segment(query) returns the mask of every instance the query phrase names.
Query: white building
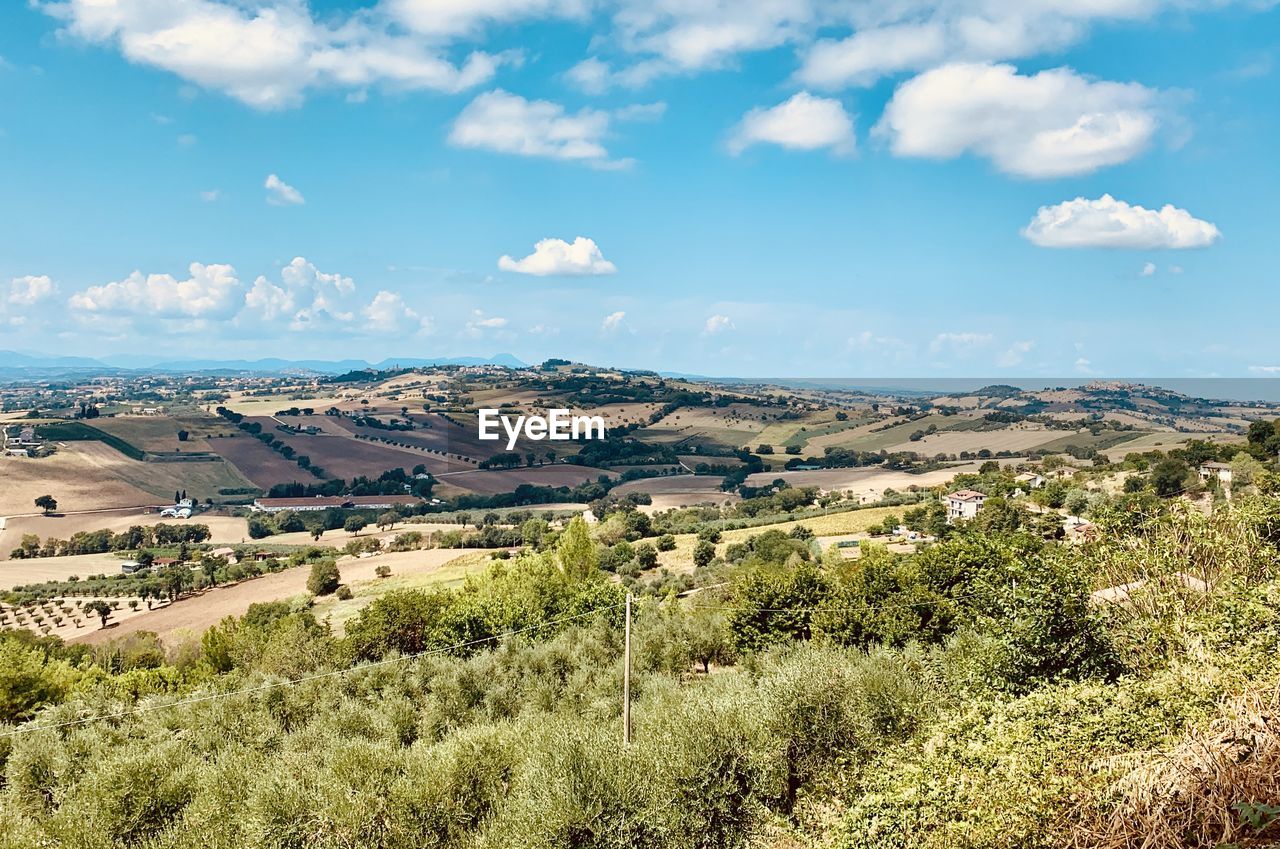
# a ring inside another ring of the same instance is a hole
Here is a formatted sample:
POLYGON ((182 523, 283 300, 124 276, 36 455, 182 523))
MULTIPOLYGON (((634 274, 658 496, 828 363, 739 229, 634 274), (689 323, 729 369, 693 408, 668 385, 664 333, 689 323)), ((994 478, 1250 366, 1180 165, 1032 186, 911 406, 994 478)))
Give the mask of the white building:
POLYGON ((1232 472, 1229 464, 1215 461, 1201 463, 1198 470, 1201 481, 1206 482, 1212 477, 1216 477, 1220 483, 1230 485, 1232 481, 1232 472))
POLYGON ((947 520, 949 524, 959 520, 967 520, 975 518, 978 512, 988 496, 978 491, 965 489, 954 492, 946 496, 947 508, 947 520))
POLYGON ((1028 490, 1033 490, 1042 487, 1046 482, 1045 477, 1035 472, 1027 471, 1016 476, 1015 480, 1021 484, 1025 485, 1028 490))

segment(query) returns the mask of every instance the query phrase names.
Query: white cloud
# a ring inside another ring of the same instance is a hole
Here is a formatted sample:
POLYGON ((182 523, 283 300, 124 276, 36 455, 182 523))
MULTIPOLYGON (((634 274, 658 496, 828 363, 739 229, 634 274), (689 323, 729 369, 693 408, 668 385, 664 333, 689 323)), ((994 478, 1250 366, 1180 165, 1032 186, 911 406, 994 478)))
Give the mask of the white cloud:
POLYGON ((709 317, 706 321, 704 327, 704 334, 711 335, 725 331, 735 329, 735 325, 727 315, 717 314, 709 317))
POLYGON ((578 18, 590 11, 591 3, 586 0, 383 0, 382 7, 394 18, 412 31, 433 36, 449 36, 473 33, 486 24, 502 24, 532 19, 563 18, 578 18))
POLYGON ((136 315, 163 318, 227 318, 234 314, 241 304, 242 287, 232 266, 224 264, 204 264, 192 262, 189 267, 189 278, 180 280, 168 274, 143 274, 138 270, 123 280, 90 287, 71 296, 68 303, 72 309, 87 314, 136 315))
POLYGON ((1090 360, 1084 357, 1078 357, 1074 363, 1074 367, 1077 372, 1084 374, 1093 374, 1092 364, 1090 360))
POLYGON ((16 306, 33 306, 53 296, 57 291, 57 286, 49 276, 43 275, 36 276, 28 275, 11 279, 7 300, 8 304, 16 306))
POLYGON ((1178 265, 1171 265, 1168 269, 1170 274, 1177 275, 1182 274, 1184 269, 1178 265))
POLYGON ((812 96, 803 90, 775 107, 753 109, 745 115, 731 137, 728 148, 736 154, 755 143, 769 143, 796 150, 812 150, 827 148, 838 154, 852 153, 856 147, 852 120, 839 100, 812 96))
POLYGON ((623 323, 626 313, 623 311, 616 311, 604 317, 602 321, 601 330, 606 333, 615 333, 623 327, 623 323))
POLYGON ((1157 270, 1156 264, 1152 262, 1146 262, 1140 272, 1140 276, 1147 277, 1153 276, 1157 270))
POLYGON ((245 296, 242 320, 270 322, 286 320, 290 329, 297 331, 330 326, 344 326, 354 321, 358 307, 354 302, 355 284, 352 278, 336 273, 323 272, 304 257, 296 257, 281 269, 279 283, 260 275, 245 296))
POLYGON ((863 85, 872 83, 883 74, 926 67, 943 55, 946 49, 946 37, 942 26, 934 22, 920 24, 906 23, 862 30, 843 40, 824 39, 817 42, 809 49, 796 77, 802 84, 826 88, 836 88, 852 84, 863 85))
POLYGON ((616 109, 613 113, 613 117, 620 121, 649 122, 658 120, 665 114, 667 107, 666 102, 658 101, 657 102, 633 104, 616 109))
POLYGON ((991 334, 972 332, 944 332, 936 335, 930 344, 929 348, 932 353, 948 352, 961 355, 970 353, 977 349, 988 345, 994 340, 991 334))
POLYGON ((1021 364, 1026 356, 1035 346, 1034 341, 1028 340, 1016 341, 1004 352, 1000 356, 997 360, 997 365, 1006 368, 1010 368, 1021 364))
POLYGON ((584 162, 603 167, 625 165, 627 161, 611 161, 603 142, 609 128, 610 116, 607 112, 586 108, 570 115, 562 105, 546 100, 529 100, 499 89, 477 96, 456 119, 448 140, 457 147, 486 149, 504 153, 584 162))
POLYGON ((1023 232, 1025 238, 1042 247, 1069 248, 1185 249, 1207 247, 1220 238, 1220 231, 1212 223, 1195 218, 1185 210, 1167 205, 1156 211, 1117 200, 1107 193, 1095 201, 1081 197, 1052 206, 1041 207, 1023 232))
POLYGON ((481 310, 477 309, 472 311, 471 317, 468 321, 463 331, 464 335, 472 337, 480 337, 487 331, 500 331, 509 324, 508 318, 497 316, 488 316, 481 310))
POLYGON ((430 330, 431 323, 429 318, 424 318, 406 304, 401 295, 381 289, 361 312, 365 319, 364 327, 366 331, 378 333, 401 333, 409 331, 425 334, 430 330))
POLYGON ((614 75, 609 65, 596 57, 589 57, 581 61, 564 73, 569 82, 581 90, 589 94, 601 94, 613 85, 614 75))
POLYGON ((207 203, 217 202, 221 197, 221 191, 218 189, 203 190, 199 193, 201 200, 207 203))
POLYGON ((1156 130, 1155 92, 1135 83, 1094 82, 1064 67, 1027 76, 1019 75, 1011 65, 955 64, 928 71, 901 85, 893 95, 873 132, 887 139, 895 155, 944 159, 970 153, 990 159, 1001 171, 1023 177, 1044 178, 1086 173, 1132 159, 1147 148, 1156 130))
POLYGON ((536 242, 533 253, 518 260, 504 254, 498 261, 498 266, 501 270, 538 276, 559 275, 604 275, 616 273, 616 266, 604 257, 594 240, 579 236, 571 243, 555 238, 548 238, 536 242))
POLYGON ((1248 366, 1248 370, 1252 373, 1270 375, 1280 375, 1280 365, 1262 366, 1256 365, 1248 366))
MULTIPOLYGON (((259 0, 253 3, 218 0, 52 0, 37 6, 64 23, 61 33, 90 43, 113 45, 131 62, 165 70, 201 87, 223 92, 257 108, 276 108, 298 104, 309 89, 329 87, 361 88, 378 83, 394 88, 457 92, 490 80, 498 64, 508 58, 474 51, 460 67, 443 58, 441 45, 427 38, 403 35, 402 21, 380 6, 322 20, 313 19, 307 4, 298 0, 259 0)), ((461 10, 476 4, 431 4, 461 10)), ((401 2, 402 12, 425 3, 401 2)))
POLYGON ((274 173, 268 175, 263 186, 268 190, 267 201, 274 205, 300 205, 306 203, 303 195, 294 187, 286 183, 274 173))

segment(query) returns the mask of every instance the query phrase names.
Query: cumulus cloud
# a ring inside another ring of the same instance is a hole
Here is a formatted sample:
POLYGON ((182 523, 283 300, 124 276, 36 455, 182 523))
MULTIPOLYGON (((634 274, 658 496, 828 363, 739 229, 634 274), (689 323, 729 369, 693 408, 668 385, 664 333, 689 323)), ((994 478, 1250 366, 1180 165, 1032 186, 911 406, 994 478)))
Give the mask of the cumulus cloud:
POLYGON ((221 197, 221 191, 218 189, 203 190, 199 193, 201 200, 207 203, 212 203, 218 201, 221 197))
POLYGON ((268 190, 267 201, 274 205, 300 205, 305 203, 305 199, 299 190, 284 182, 278 175, 272 173, 265 179, 264 186, 268 190))
POLYGON ((338 273, 323 272, 304 257, 296 257, 281 269, 279 282, 274 281, 265 276, 259 276, 244 297, 244 319, 248 321, 274 322, 280 320, 286 321, 291 330, 303 330, 334 325, 347 325, 355 319, 358 308, 353 299, 356 287, 353 279, 338 273))
POLYGON ((431 325, 430 319, 420 316, 417 312, 407 305, 401 295, 382 289, 376 294, 371 302, 360 311, 365 319, 364 330, 377 333, 394 333, 415 332, 422 334, 429 332, 431 325))
MULTIPOLYGON (((1117 200, 1107 193, 1094 201, 1081 197, 1055 205, 1042 207, 1023 231, 1024 237, 1042 247, 1067 248, 1187 249, 1207 247, 1219 239, 1221 234, 1215 224, 1193 217, 1188 211, 1167 204, 1157 211, 1117 200)), ((1144 277, 1155 271, 1155 264, 1149 263, 1150 273, 1144 268, 1144 277)))
POLYGON ((448 140, 457 147, 485 149, 510 154, 583 162, 602 167, 614 167, 627 164, 625 160, 611 161, 603 142, 609 128, 610 113, 586 108, 570 115, 561 104, 543 100, 529 100, 499 89, 478 96, 457 116, 448 140))
POLYGON ((454 93, 490 80, 497 66, 511 57, 474 52, 459 66, 443 57, 442 45, 430 39, 404 33, 405 25, 422 19, 412 13, 418 8, 436 7, 447 31, 450 20, 464 27, 464 19, 495 18, 500 3, 426 3, 407 0, 321 20, 313 17, 307 4, 293 0, 264 0, 250 4, 225 0, 173 0, 167 3, 138 0, 53 0, 37 6, 63 23, 61 34, 90 43, 113 46, 134 63, 166 70, 195 85, 225 93, 255 107, 270 109, 298 104, 309 89, 329 87, 361 88, 379 83, 395 89, 423 89, 454 93))
POLYGON ((616 311, 604 317, 602 321, 601 330, 606 333, 615 333, 623 327, 623 323, 626 313, 623 311, 616 311))
POLYGON ((579 236, 571 243, 555 238, 547 238, 537 242, 532 253, 518 260, 508 255, 500 257, 497 265, 501 270, 538 276, 559 275, 608 275, 616 272, 616 266, 604 257, 594 240, 579 236))
POLYGON ((1140 272, 1140 276, 1147 277, 1153 276, 1157 270, 1157 266, 1152 262, 1146 262, 1143 266, 1140 272))
POLYGON ((874 132, 887 140, 895 155, 947 159, 969 153, 990 159, 999 170, 1022 177, 1045 178, 1086 173, 1131 159, 1147 148, 1156 130, 1155 92, 1136 83, 1094 82, 1065 67, 1027 76, 1019 75, 1011 65, 953 64, 923 73, 897 88, 874 132))
POLYGON ((225 264, 204 264, 193 262, 189 266, 187 279, 178 279, 169 274, 143 274, 138 270, 122 280, 88 288, 71 296, 68 303, 72 309, 84 314, 128 315, 180 319, 227 318, 234 314, 241 304, 242 287, 232 266, 225 264))
POLYGON ((812 150, 827 148, 838 154, 849 154, 855 150, 855 138, 852 120, 839 100, 814 96, 802 91, 775 107, 753 109, 744 116, 730 139, 729 148, 735 154, 756 143, 767 143, 798 150, 812 150))
POLYGON ((723 331, 735 329, 733 322, 727 315, 717 314, 709 317, 706 321, 704 327, 704 334, 708 335, 712 335, 723 331))
POLYGON ((11 279, 8 295, 6 299, 9 305, 26 307, 33 306, 52 297, 57 292, 57 286, 49 276, 43 275, 36 276, 28 275, 11 279))

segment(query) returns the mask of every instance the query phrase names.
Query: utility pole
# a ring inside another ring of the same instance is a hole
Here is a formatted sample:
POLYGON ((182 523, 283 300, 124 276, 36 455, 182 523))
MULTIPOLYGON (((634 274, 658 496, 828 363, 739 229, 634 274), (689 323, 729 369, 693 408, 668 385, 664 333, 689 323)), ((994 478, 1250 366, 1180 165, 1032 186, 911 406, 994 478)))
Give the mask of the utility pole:
POLYGON ((624 646, 623 701, 623 739, 624 745, 629 745, 631 740, 631 699, 630 695, 631 673, 631 616, 632 596, 629 591, 626 596, 625 613, 624 646))

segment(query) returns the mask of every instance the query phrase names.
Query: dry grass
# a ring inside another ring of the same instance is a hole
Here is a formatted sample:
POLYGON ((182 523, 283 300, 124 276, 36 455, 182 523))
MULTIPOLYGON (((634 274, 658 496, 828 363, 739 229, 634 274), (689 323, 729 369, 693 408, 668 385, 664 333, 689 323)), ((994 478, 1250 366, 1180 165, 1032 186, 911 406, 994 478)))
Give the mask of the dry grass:
POLYGON ((1073 814, 1067 844, 1074 849, 1155 849, 1159 847, 1185 847, 1190 848, 1275 846, 1280 839, 1280 731, 1280 690, 1245 695, 1227 706, 1222 716, 1207 728, 1190 732, 1173 750, 1146 756, 1145 761, 1114 782, 1103 799, 1091 798, 1073 814))
POLYGON ((117 473, 129 464, 146 465, 129 459, 101 442, 70 442, 60 445, 52 456, 37 459, 0 457, 0 516, 35 512, 34 498, 44 494, 51 494, 56 498, 61 510, 89 510, 109 507, 140 506, 155 502, 155 496, 146 490, 130 484, 117 473))

